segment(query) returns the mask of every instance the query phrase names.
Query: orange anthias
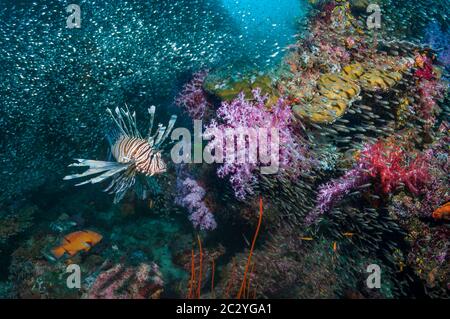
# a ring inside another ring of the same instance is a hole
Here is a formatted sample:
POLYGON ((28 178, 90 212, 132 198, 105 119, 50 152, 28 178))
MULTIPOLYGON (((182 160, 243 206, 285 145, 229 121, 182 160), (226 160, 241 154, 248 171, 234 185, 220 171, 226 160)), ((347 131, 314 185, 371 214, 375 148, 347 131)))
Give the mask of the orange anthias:
POLYGON ((54 248, 52 250, 53 255, 58 259, 66 253, 71 256, 73 256, 77 253, 81 251, 88 251, 95 245, 102 240, 102 235, 90 230, 83 230, 81 231, 77 231, 69 234, 64 237, 61 243, 61 245, 54 248))
POLYGON ((443 219, 446 220, 450 220, 450 202, 447 202, 447 203, 441 206, 434 211, 432 215, 434 219, 439 220, 443 219))

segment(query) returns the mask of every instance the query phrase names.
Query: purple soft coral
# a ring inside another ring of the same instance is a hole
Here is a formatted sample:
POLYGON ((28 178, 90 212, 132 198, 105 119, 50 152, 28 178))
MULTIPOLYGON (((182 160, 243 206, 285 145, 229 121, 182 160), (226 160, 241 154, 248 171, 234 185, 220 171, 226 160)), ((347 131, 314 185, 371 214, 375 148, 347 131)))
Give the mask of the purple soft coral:
POLYGON ((205 111, 210 105, 207 99, 206 94, 203 89, 203 84, 207 75, 207 71, 202 71, 194 74, 192 80, 186 84, 183 88, 181 92, 178 96, 175 102, 178 106, 183 107, 192 119, 197 120, 202 119, 205 111))
POLYGON ((317 206, 309 213, 305 219, 305 224, 310 225, 317 221, 320 216, 330 209, 334 204, 342 199, 355 188, 361 186, 369 180, 369 175, 363 172, 362 168, 359 166, 352 169, 339 179, 332 181, 319 187, 319 191, 317 199, 317 206))
POLYGON ((188 177, 183 180, 178 182, 179 195, 176 199, 176 203, 181 206, 185 207, 190 213, 189 219, 193 223, 194 227, 198 228, 202 230, 214 230, 217 226, 216 222, 213 215, 209 209, 204 202, 203 199, 206 193, 204 189, 194 180, 188 177))
MULTIPOLYGON (((297 175, 301 170, 309 167, 310 160, 306 158, 307 149, 302 145, 298 143, 299 137, 295 135, 291 122, 293 117, 291 109, 287 106, 283 99, 279 99, 278 103, 270 109, 265 105, 268 97, 261 95, 260 89, 255 89, 251 100, 246 99, 243 93, 230 102, 223 102, 221 106, 217 111, 217 116, 220 124, 213 120, 205 132, 205 137, 210 138, 209 132, 220 132, 220 134, 212 133, 214 135, 226 136, 229 129, 240 130, 259 129, 266 129, 268 134, 267 141, 258 141, 257 150, 261 157, 261 142, 267 142, 269 151, 271 163, 278 162, 279 172, 284 173, 288 171, 297 175), (277 153, 272 148, 276 140, 271 131, 274 128, 278 134, 277 153)), ((247 135, 245 147, 234 146, 235 158, 249 156, 244 163, 226 159, 224 164, 217 171, 219 177, 223 178, 229 175, 231 184, 238 199, 243 199, 248 195, 253 194, 253 185, 257 180, 256 171, 262 166, 261 162, 251 156, 246 145, 250 143, 247 135)), ((213 139, 208 146, 212 148, 216 145, 223 145, 222 141, 213 139)), ((224 146, 223 151, 225 158, 227 150, 224 146)))

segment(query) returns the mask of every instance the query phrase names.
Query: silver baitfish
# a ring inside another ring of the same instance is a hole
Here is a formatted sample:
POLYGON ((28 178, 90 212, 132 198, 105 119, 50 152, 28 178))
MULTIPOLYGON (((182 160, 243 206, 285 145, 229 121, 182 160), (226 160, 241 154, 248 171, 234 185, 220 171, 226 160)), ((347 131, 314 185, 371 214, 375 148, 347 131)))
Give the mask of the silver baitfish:
POLYGON ((69 165, 71 167, 85 166, 89 167, 84 173, 68 175, 62 179, 68 180, 90 176, 91 177, 87 180, 75 185, 76 186, 99 183, 111 177, 113 178, 110 184, 105 190, 111 194, 115 194, 114 203, 118 203, 124 196, 128 189, 135 185, 135 190, 139 197, 143 198, 147 198, 147 189, 151 188, 146 178, 165 172, 167 167, 161 157, 163 143, 171 132, 177 119, 176 115, 172 115, 166 128, 160 123, 157 130, 154 135, 151 135, 155 111, 155 106, 151 106, 148 110, 150 117, 150 123, 148 136, 142 137, 137 127, 136 120, 136 112, 131 113, 128 109, 116 108, 114 112, 107 108, 108 112, 117 126, 118 130, 110 140, 110 149, 115 161, 103 161, 83 159, 76 159, 77 162, 69 165), (93 178, 92 175, 101 174, 93 178))

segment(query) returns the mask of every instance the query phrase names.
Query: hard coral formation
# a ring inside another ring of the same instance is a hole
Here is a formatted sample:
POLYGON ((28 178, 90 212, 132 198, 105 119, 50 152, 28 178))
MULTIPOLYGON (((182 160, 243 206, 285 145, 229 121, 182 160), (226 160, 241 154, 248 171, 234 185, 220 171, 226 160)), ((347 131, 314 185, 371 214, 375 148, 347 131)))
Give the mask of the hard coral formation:
POLYGON ((270 106, 276 103, 278 99, 277 91, 274 89, 271 76, 267 75, 252 75, 252 74, 227 78, 229 77, 224 78, 220 76, 220 70, 215 74, 211 74, 206 79, 204 85, 205 90, 211 94, 217 97, 222 101, 231 101, 236 98, 237 98, 240 93, 243 93, 247 99, 251 99, 253 96, 252 91, 258 88, 263 94, 267 94, 269 97, 267 101, 267 105, 270 106))
POLYGON ((318 91, 311 101, 294 106, 293 110, 299 117, 307 119, 315 123, 332 123, 338 118, 344 115, 347 108, 351 106, 358 98, 362 90, 369 91, 385 91, 391 89, 403 78, 400 70, 404 70, 409 63, 398 59, 388 58, 380 58, 379 63, 385 63, 385 65, 378 65, 375 63, 364 62, 345 65, 340 73, 332 73, 322 74, 317 81, 317 85, 318 91))

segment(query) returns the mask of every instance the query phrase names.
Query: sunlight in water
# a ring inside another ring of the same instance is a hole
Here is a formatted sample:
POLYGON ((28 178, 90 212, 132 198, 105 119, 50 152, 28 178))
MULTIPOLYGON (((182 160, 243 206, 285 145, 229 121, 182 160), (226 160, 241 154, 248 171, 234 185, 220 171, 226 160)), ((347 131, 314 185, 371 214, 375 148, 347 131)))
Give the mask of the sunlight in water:
POLYGON ((242 41, 250 41, 259 47, 257 52, 267 58, 269 62, 280 57, 281 50, 292 41, 292 37, 298 32, 298 27, 297 22, 305 16, 307 3, 302 0, 281 0, 277 1, 269 0, 256 1, 252 0, 221 0, 224 8, 229 12, 231 17, 240 29, 242 41))

